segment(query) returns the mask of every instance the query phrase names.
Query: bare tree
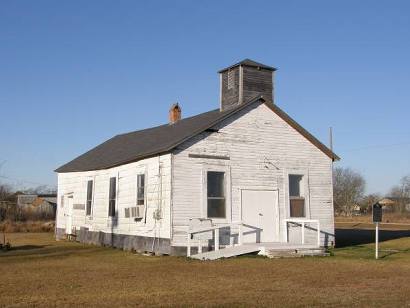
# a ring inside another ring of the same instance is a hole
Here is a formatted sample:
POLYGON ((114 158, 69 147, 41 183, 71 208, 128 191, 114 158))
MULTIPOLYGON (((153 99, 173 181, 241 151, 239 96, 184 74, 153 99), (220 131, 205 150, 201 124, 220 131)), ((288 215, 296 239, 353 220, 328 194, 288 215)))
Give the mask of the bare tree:
POLYGON ((0 183, 0 201, 9 201, 13 194, 13 190, 12 189, 9 185, 3 184, 0 183))
POLYGON ((354 206, 359 203, 364 193, 365 187, 365 181, 363 176, 357 172, 349 168, 336 167, 334 171, 334 177, 333 181, 334 187, 334 204, 336 212, 350 216, 352 213, 354 206))
POLYGON ((15 196, 12 189, 9 185, 3 184, 0 183, 0 221, 2 221, 7 218, 10 214, 11 212, 15 213, 16 208, 15 203, 15 196))
POLYGON ((42 194, 55 194, 57 193, 57 189, 54 187, 53 187, 46 185, 41 185, 33 188, 25 189, 24 192, 26 194, 37 194, 35 195, 42 194))
POLYGON ((410 202, 410 175, 408 175, 401 178, 399 185, 394 186, 391 190, 390 192, 390 196, 396 199, 398 203, 398 206, 399 212, 404 213, 406 210, 406 204, 410 202))

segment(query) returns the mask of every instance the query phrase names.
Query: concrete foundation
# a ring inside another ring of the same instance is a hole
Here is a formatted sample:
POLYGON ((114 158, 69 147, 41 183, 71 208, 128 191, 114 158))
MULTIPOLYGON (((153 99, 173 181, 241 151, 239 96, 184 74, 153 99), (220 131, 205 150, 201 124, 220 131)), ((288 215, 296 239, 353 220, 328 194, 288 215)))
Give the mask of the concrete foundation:
MULTIPOLYGON (((117 248, 129 251, 134 251, 142 253, 145 252, 152 252, 161 254, 182 256, 186 256, 186 247, 174 247, 170 245, 170 239, 156 239, 153 247, 153 237, 147 237, 131 235, 100 232, 96 231, 90 231, 86 228, 81 228, 76 231, 76 241, 83 243, 117 248)), ((56 231, 56 239, 66 239, 66 234, 65 229, 57 228, 56 231)))

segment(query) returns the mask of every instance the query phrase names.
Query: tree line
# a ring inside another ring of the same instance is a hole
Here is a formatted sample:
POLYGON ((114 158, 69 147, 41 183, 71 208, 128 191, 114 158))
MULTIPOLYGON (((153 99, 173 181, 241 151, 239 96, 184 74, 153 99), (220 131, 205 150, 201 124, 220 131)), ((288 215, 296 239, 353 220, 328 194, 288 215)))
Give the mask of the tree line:
POLYGON ((391 208, 392 210, 400 213, 404 213, 409 210, 406 206, 409 206, 410 202, 410 175, 405 176, 400 179, 399 183, 391 188, 388 194, 384 196, 377 193, 365 194, 365 190, 366 182, 362 174, 350 168, 338 167, 334 169, 333 176, 334 207, 336 214, 350 216, 355 212, 358 206, 360 207, 362 213, 371 210, 372 205, 384 198, 389 198, 396 203, 391 208))

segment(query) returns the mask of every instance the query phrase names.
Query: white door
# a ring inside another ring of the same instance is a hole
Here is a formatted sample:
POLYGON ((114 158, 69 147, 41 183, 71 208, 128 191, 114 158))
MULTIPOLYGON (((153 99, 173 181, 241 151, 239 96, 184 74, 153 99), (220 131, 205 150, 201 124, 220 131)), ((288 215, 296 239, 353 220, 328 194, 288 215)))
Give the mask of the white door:
POLYGON ((72 234, 72 221, 73 203, 73 199, 72 197, 68 197, 67 200, 67 205, 65 208, 65 214, 66 230, 66 234, 72 234))
POLYGON ((243 189, 241 192, 242 214, 242 222, 244 223, 243 232, 243 241, 246 243, 273 242, 279 242, 279 222, 278 199, 278 190, 263 190, 243 189))

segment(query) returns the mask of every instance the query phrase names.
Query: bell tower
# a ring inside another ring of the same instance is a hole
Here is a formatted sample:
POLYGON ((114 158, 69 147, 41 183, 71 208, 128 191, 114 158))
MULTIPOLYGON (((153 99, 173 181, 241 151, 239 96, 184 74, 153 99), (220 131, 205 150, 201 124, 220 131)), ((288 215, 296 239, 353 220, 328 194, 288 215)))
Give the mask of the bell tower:
POLYGON ((267 102, 273 103, 273 74, 277 69, 254 61, 247 59, 242 61, 219 71, 220 77, 220 110, 222 111, 227 110, 241 104, 245 103, 251 99, 256 97, 262 95, 267 102))

